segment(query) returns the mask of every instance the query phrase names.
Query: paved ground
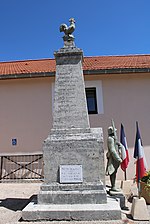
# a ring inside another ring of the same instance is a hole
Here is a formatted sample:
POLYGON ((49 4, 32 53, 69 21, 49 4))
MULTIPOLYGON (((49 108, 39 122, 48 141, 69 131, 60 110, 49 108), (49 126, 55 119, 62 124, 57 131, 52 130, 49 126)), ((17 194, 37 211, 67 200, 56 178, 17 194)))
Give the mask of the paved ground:
MULTIPOLYGON (((33 222, 24 222, 20 220, 21 218, 21 212, 24 207, 28 204, 29 200, 32 195, 36 195, 39 191, 39 190, 41 183, 0 183, 0 224, 52 224, 146 224, 150 223, 149 221, 133 221, 131 217, 130 216, 130 210, 131 204, 129 201, 127 204, 129 211, 123 211, 122 209, 122 220, 120 221, 96 221, 88 222, 84 221, 80 222, 74 221, 69 222, 67 221, 61 221, 33 222)), ((148 207, 149 215, 150 213, 150 204, 148 207)))

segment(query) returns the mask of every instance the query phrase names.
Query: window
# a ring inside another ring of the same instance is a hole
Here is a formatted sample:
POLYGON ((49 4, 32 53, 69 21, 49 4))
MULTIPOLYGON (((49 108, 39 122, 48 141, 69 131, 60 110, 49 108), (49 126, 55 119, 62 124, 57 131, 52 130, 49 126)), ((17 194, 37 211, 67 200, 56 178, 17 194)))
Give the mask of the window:
POLYGON ((96 88, 94 87, 92 88, 87 88, 85 89, 86 93, 87 105, 88 109, 88 113, 91 114, 96 114, 98 113, 97 109, 97 105, 96 92, 96 88))
POLYGON ((97 113, 98 114, 104 114, 103 99, 103 95, 102 84, 102 80, 85 80, 85 88, 88 89, 96 89, 95 91, 96 97, 97 113))

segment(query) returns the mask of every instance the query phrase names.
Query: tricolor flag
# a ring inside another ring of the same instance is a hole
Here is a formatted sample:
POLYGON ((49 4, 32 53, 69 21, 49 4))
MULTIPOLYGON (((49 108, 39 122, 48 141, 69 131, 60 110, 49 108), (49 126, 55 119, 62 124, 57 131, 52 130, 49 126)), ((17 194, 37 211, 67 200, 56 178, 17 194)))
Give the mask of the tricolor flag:
POLYGON ((142 141, 139 130, 138 123, 137 121, 136 123, 136 138, 135 143, 134 154, 134 158, 137 159, 136 164, 136 178, 138 182, 139 182, 141 178, 145 175, 147 167, 147 166, 144 153, 143 148, 142 141))
POLYGON ((122 148, 121 155, 123 161, 122 161, 121 165, 121 169, 124 171, 126 171, 129 161, 129 156, 127 143, 124 129, 123 124, 121 124, 120 136, 120 140, 121 144, 125 147, 122 148))

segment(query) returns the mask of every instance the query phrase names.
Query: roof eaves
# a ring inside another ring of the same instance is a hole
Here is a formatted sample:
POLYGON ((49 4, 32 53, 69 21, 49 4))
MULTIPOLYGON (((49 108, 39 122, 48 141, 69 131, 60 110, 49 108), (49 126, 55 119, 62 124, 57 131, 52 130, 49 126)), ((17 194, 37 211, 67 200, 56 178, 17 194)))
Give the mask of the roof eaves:
MULTIPOLYGON (((90 75, 94 74, 98 75, 105 74, 119 74, 136 73, 148 73, 150 72, 150 68, 114 68, 112 69, 103 69, 87 70, 83 70, 83 74, 86 75, 90 75)), ((54 77, 56 72, 54 71, 51 72, 29 73, 12 74, 0 75, 0 80, 13 79, 30 78, 47 77, 54 77)))
POLYGON ((105 69, 89 70, 85 70, 83 71, 84 75, 99 74, 118 74, 133 73, 148 73, 150 72, 150 68, 115 68, 111 69, 105 69))
POLYGON ((0 75, 0 80, 11 79, 16 79, 27 78, 31 78, 46 77, 51 77, 55 76, 55 72, 42 72, 40 73, 26 73, 14 74, 0 75))

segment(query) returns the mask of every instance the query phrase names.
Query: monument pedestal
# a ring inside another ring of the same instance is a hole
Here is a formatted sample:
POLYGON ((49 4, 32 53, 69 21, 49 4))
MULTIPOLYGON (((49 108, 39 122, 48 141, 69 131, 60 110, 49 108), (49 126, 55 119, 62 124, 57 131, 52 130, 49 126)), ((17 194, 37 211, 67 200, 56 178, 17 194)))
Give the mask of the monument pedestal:
POLYGON ((65 42, 65 46, 55 53, 56 63, 56 70, 55 91, 53 117, 53 128, 44 143, 43 149, 44 167, 44 183, 41 187, 38 197, 37 203, 31 203, 22 211, 22 218, 25 220, 94 220, 104 220, 121 219, 121 211, 117 201, 107 197, 105 186, 104 155, 102 128, 90 128, 85 93, 82 65, 83 53, 81 49, 75 47, 73 40, 72 42, 65 42))
POLYGON ((121 219, 121 210, 119 205, 117 201, 113 199, 109 198, 108 197, 107 202, 108 203, 102 204, 45 204, 41 205, 34 202, 29 203, 23 210, 23 214, 22 216, 23 220, 34 221, 47 220, 56 221, 70 221, 74 220, 79 221, 83 221, 104 220, 117 220, 121 219))
POLYGON ((83 132, 75 133, 75 129, 73 133, 65 131, 62 133, 53 132, 44 143, 44 158, 45 168, 44 173, 45 179, 45 183, 42 187, 38 197, 39 203, 45 204, 49 201, 52 202, 59 204, 63 203, 68 204, 73 203, 78 204, 86 202, 87 203, 106 203, 106 191, 104 187, 104 171, 103 148, 102 149, 103 142, 102 129, 94 128, 96 129, 89 129, 88 132, 83 132), (66 170, 61 173, 61 166, 67 166, 66 170), (77 167, 82 168, 77 171, 77 167), (52 199, 53 192, 55 197, 52 199), (76 171, 74 167, 74 166, 76 166, 76 171), (69 166, 71 170, 69 172, 69 166), (62 179, 60 178, 62 173, 62 179), (46 192, 52 192, 51 194, 46 192), (54 202, 54 198, 56 199, 54 202))
POLYGON ((94 183, 88 184, 90 183, 78 184, 65 184, 62 188, 62 184, 58 185, 42 185, 41 190, 38 195, 38 203, 41 204, 99 204, 106 203, 107 201, 106 197, 106 193, 104 189, 103 184, 100 182, 99 184, 95 183, 94 185, 94 183))
POLYGON ((23 220, 33 221, 34 220, 76 220, 80 221, 103 220, 117 220, 121 219, 121 209, 118 202, 114 199, 110 197, 107 197, 104 177, 103 143, 102 128, 98 128, 94 129, 90 129, 84 132, 80 130, 78 135, 74 129, 72 134, 67 131, 57 133, 52 131, 52 133, 47 139, 44 144, 45 181, 41 186, 37 202, 31 202, 23 211, 22 216, 23 220), (66 167, 63 171, 60 168, 66 167), (80 169, 75 170, 76 167, 80 169))

